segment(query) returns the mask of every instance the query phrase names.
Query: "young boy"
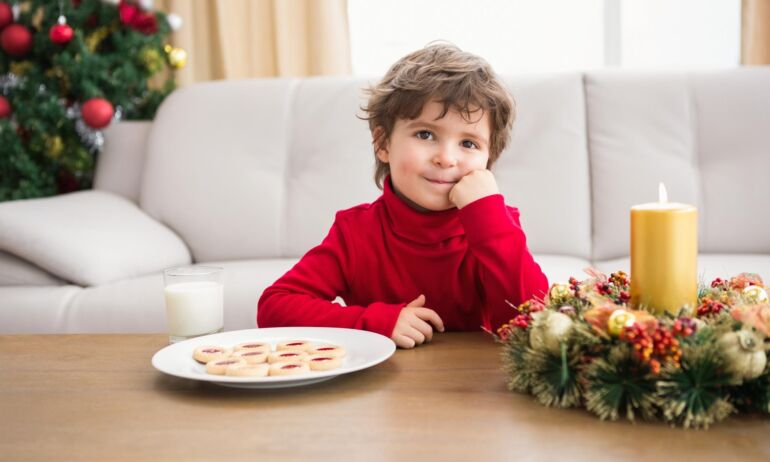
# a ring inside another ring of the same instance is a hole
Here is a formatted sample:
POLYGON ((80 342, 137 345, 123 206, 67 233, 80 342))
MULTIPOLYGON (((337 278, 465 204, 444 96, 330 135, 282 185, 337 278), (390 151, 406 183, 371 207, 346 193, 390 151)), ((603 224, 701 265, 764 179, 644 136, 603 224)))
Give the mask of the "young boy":
POLYGON ((376 201, 339 212, 326 238, 261 295, 258 305, 257 322, 260 327, 285 326, 326 326, 365 329, 390 337, 399 347, 410 348, 431 340, 434 330, 477 330, 482 327, 495 330, 515 314, 505 300, 518 304, 534 296, 542 296, 548 288, 547 279, 527 248, 517 209, 506 206, 490 169, 506 145, 514 116, 513 100, 485 60, 447 44, 435 44, 412 53, 394 64, 380 83, 371 90, 366 112, 372 134, 376 161, 375 182, 384 192, 376 201), (347 304, 346 308, 330 301, 339 295, 347 304))

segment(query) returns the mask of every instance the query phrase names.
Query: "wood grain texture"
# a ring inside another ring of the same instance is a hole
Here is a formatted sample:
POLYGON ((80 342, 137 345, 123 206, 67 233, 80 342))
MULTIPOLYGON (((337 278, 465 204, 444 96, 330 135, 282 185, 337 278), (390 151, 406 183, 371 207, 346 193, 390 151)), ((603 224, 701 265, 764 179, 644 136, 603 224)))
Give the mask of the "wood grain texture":
POLYGON ((545 409, 529 396, 508 392, 500 369, 499 346, 483 333, 439 333, 431 343, 412 350, 399 350, 386 362, 369 369, 305 387, 274 390, 241 390, 167 376, 155 370, 150 363, 153 353, 165 346, 166 335, 0 335, 0 452, 2 460, 282 460, 387 460, 423 458, 427 460, 626 460, 770 460, 770 419, 757 416, 733 418, 707 431, 685 431, 657 423, 602 422, 583 410, 545 409))

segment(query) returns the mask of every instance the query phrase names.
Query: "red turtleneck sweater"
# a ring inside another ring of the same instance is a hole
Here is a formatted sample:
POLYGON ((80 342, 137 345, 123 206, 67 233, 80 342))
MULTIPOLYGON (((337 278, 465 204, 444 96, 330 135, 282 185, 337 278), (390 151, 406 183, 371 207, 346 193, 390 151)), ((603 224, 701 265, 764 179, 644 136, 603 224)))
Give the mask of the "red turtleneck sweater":
POLYGON ((320 245, 312 249, 291 269, 264 292, 258 302, 257 323, 260 327, 295 326, 347 327, 372 331, 390 337, 402 307, 423 293, 426 298, 425 307, 435 310, 443 321, 447 330, 478 330, 481 326, 494 331, 515 313, 504 301, 518 304, 534 296, 542 296, 548 288, 547 279, 527 248, 525 235, 520 225, 518 209, 505 205, 502 195, 493 195, 475 201, 461 209, 423 213, 412 209, 393 192, 387 178, 383 195, 371 204, 364 204, 339 212, 327 236, 320 245), (330 302, 338 296, 345 300, 347 307, 330 302))

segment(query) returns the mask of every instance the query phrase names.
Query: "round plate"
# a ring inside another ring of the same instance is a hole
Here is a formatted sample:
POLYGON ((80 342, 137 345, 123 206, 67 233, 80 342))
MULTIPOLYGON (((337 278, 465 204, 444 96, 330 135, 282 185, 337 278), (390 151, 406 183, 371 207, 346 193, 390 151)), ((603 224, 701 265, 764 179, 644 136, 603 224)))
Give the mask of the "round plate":
POLYGON ((308 327, 285 327, 281 328, 260 328, 226 332, 198 337, 169 345, 155 353, 152 359, 152 365, 161 372, 177 377, 212 382, 220 385, 241 388, 280 388, 307 385, 331 379, 337 376, 371 367, 386 360, 395 352, 396 346, 392 340, 382 335, 366 331, 340 328, 308 327), (205 366, 192 359, 196 347, 204 345, 215 345, 228 347, 247 342, 269 342, 274 346, 280 342, 299 339, 321 344, 332 344, 344 347, 347 351, 340 368, 329 371, 312 371, 305 374, 292 376, 254 377, 236 377, 213 375, 205 372, 205 366))

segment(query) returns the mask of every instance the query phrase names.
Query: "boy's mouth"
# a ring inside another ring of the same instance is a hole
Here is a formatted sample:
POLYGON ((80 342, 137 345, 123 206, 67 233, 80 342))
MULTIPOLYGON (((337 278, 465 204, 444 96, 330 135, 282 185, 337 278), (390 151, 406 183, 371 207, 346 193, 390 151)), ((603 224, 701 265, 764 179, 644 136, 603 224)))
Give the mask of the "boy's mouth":
POLYGON ((445 185, 443 184, 448 184, 452 185, 457 183, 457 181, 449 181, 437 179, 425 178, 428 181, 434 184, 445 185))

